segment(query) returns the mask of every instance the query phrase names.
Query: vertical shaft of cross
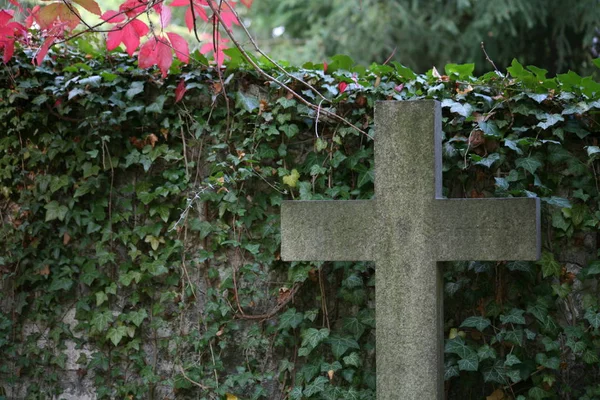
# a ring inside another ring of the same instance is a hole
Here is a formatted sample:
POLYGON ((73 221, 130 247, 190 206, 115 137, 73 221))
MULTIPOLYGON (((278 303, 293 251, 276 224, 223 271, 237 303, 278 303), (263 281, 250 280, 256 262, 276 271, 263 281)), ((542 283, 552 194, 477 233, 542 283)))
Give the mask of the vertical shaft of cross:
POLYGON ((441 271, 435 260, 431 215, 436 197, 441 196, 441 167, 435 164, 441 161, 440 142, 431 134, 440 135, 441 108, 434 100, 411 103, 383 102, 376 106, 375 188, 376 210, 381 230, 375 258, 376 274, 377 400, 437 400, 443 397, 443 300, 441 271))

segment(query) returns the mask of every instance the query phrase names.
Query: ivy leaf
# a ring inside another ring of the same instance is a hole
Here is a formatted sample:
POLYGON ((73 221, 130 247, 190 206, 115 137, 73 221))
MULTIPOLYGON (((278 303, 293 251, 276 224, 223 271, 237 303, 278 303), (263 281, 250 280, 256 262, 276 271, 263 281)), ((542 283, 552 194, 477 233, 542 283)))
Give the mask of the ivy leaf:
POLYGON ((442 102, 442 107, 449 108, 452 113, 458 114, 466 118, 470 116, 474 108, 468 103, 462 104, 453 100, 449 99, 444 99, 442 102))
POLYGON ((496 138, 501 138, 502 134, 494 120, 485 122, 481 120, 478 124, 480 129, 483 131, 485 136, 496 138))
POLYGON ((588 308, 585 313, 585 317, 593 327, 597 329, 600 328, 600 313, 598 313, 594 312, 591 308, 588 308))
POLYGON ((544 114, 542 117, 542 121, 541 121, 536 125, 542 129, 546 129, 554 125, 559 122, 564 121, 564 118, 559 114, 544 114))
POLYGON ((49 287, 48 286, 48 291, 53 292, 51 291, 68 290, 73 286, 74 280, 67 277, 59 277, 53 279, 49 287))
POLYGON ((302 333, 303 340, 301 345, 302 347, 309 346, 312 348, 314 348, 329 336, 329 330, 325 328, 319 330, 314 328, 309 328, 302 333))
POLYGON ((477 354, 479 360, 482 361, 488 359, 496 359, 496 352, 494 348, 487 344, 485 344, 478 349, 477 354))
POLYGON ((511 330, 506 332, 504 336, 504 340, 507 342, 513 343, 518 346, 522 346, 523 344, 523 333, 524 333, 522 329, 514 329, 516 330, 511 330))
POLYGON ((565 198, 556 196, 553 196, 549 197, 543 197, 540 199, 548 204, 548 205, 557 206, 561 208, 572 208, 572 206, 569 200, 565 198))
POLYGON ((290 328, 297 328, 303 320, 304 316, 302 312, 297 312, 295 308, 290 308, 280 316, 279 324, 278 329, 283 330, 290 328))
POLYGON ((295 386, 289 393, 289 395, 290 399, 294 400, 298 400, 302 399, 302 387, 298 386, 295 386))
POLYGON ((535 317, 540 321, 544 320, 548 313, 548 309, 545 305, 538 303, 536 303, 536 304, 528 306, 527 311, 527 312, 535 317))
POLYGON ((113 316, 111 311, 105 310, 106 311, 98 312, 94 313, 90 321, 93 327, 99 332, 103 332, 113 320, 113 316))
POLYGON ((138 94, 143 92, 144 90, 144 82, 140 81, 133 81, 130 87, 125 94, 126 98, 130 100, 138 94))
POLYGON ((560 366, 560 359, 557 357, 549 357, 544 353, 537 353, 535 358, 537 363, 542 366, 546 367, 546 368, 558 370, 560 366))
POLYGON ((477 355, 475 352, 471 352, 473 353, 469 353, 467 357, 462 359, 458 361, 459 370, 464 371, 477 371, 479 366, 479 363, 477 355))
POLYGON ((467 79, 473 76, 473 73, 475 66, 474 62, 469 64, 445 64, 445 71, 447 75, 456 75, 460 79, 467 79))
POLYGON ((247 95, 241 91, 236 92, 236 106, 241 108, 251 113, 255 110, 259 108, 259 99, 253 96, 247 95))
POLYGON ((132 322, 138 327, 140 326, 144 319, 146 319, 148 316, 146 309, 139 309, 141 310, 129 312, 127 315, 128 319, 132 322))
POLYGON ((299 131, 298 125, 294 124, 286 124, 282 126, 281 126, 280 130, 284 132, 287 137, 290 138, 294 137, 299 131))
POLYGON ((493 382, 501 384, 505 384, 506 382, 505 372, 506 368, 504 366, 502 361, 498 360, 494 365, 483 370, 484 382, 493 382))
POLYGON ((505 366, 512 366, 518 364, 522 363, 521 362, 518 357, 512 354, 508 354, 504 363, 505 366))
POLYGON ((354 336, 353 337, 357 340, 361 337, 365 330, 365 326, 361 323, 357 317, 351 317, 344 319, 343 329, 354 336))
POLYGON ((98 291, 100 292, 96 292, 95 297, 96 295, 96 306, 100 306, 101 305, 106 301, 108 301, 108 297, 106 293, 103 291, 98 291))
POLYGON ((493 153, 488 156, 476 162, 475 161, 475 165, 482 165, 488 168, 489 168, 497 161, 501 158, 500 154, 498 153, 493 153))
POLYGON ((453 365, 449 366, 446 366, 445 369, 444 376, 444 380, 449 380, 450 378, 459 376, 460 374, 458 365, 453 365))
POLYGON ((110 340, 116 346, 119 344, 123 337, 127 336, 127 329, 126 327, 121 325, 122 326, 114 327, 110 328, 107 333, 106 338, 110 340))
POLYGON ((304 396, 308 397, 313 396, 313 395, 324 391, 325 390, 325 386, 329 381, 328 379, 322 376, 319 376, 312 382, 308 385, 306 387, 303 392, 304 396))
POLYGON ((531 173, 532 174, 534 174, 537 169, 542 166, 542 163, 536 159, 531 157, 526 157, 528 158, 522 158, 518 159, 515 161, 515 165, 519 168, 521 168, 531 173))
POLYGON ((500 316, 500 318, 501 322, 505 324, 511 323, 514 324, 524 324, 526 323, 525 319, 523 315, 525 311, 520 309, 514 308, 507 314, 503 315, 500 316))
POLYGON ((531 270, 531 263, 526 261, 511 261, 506 264, 507 269, 511 271, 517 271, 530 272, 531 270))
POLYGON ((461 337, 458 336, 454 338, 447 341, 445 348, 445 353, 452 353, 456 354, 463 359, 468 358, 471 354, 475 353, 473 349, 467 345, 461 337))
POLYGON ((63 221, 68 211, 67 207, 63 205, 60 205, 57 201, 53 200, 44 207, 46 209, 45 222, 48 222, 57 219, 63 221))
POLYGON ((339 359, 349 348, 356 349, 360 349, 360 347, 355 340, 348 337, 342 337, 336 335, 329 337, 328 342, 332 346, 332 351, 336 359, 339 359))
POLYGON ((466 318, 460 326, 463 327, 473 327, 480 331, 481 332, 486 328, 491 325, 490 319, 479 316, 474 316, 466 318))
POLYGON ((509 139, 505 139, 504 142, 505 146, 516 152, 516 153, 520 155, 524 153, 523 152, 518 146, 517 143, 509 139))
POLYGON ((361 363, 361 359, 358 353, 356 352, 352 352, 351 354, 343 358, 343 362, 347 365, 355 366, 356 368, 360 367, 361 363))
POLYGON ((543 251, 541 258, 537 263, 542 267, 543 277, 545 278, 549 276, 554 276, 559 277, 561 270, 561 266, 555 259, 553 254, 549 252, 543 251))

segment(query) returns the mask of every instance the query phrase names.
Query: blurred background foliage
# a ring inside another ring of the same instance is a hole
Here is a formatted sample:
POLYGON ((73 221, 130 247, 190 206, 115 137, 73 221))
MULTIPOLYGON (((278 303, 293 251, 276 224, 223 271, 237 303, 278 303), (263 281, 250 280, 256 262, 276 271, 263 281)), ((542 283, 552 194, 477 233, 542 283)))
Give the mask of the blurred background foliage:
MULTIPOLYGON (((505 69, 515 57, 524 65, 534 65, 548 69, 551 75, 572 70, 583 75, 595 72, 591 59, 599 56, 598 34, 600 11, 598 0, 494 0, 385 0, 256 0, 249 11, 244 7, 238 7, 244 21, 262 48, 275 59, 286 60, 296 66, 308 61, 326 60, 335 54, 347 54, 360 64, 382 63, 388 59, 400 62, 418 72, 423 72, 434 66, 441 70, 446 63, 476 63, 476 75, 492 69, 481 48, 481 42, 485 42, 486 51, 499 69, 505 69)), ((178 26, 173 30, 184 35, 193 43, 194 39, 183 23, 183 7, 174 7, 173 24, 178 26)), ((122 0, 99 0, 102 10, 118 8, 122 0)), ((207 24, 198 24, 200 34, 210 35, 211 27, 207 24)), ((30 7, 40 0, 26 0, 21 3, 30 7)), ((249 44, 240 30, 239 37, 245 45, 249 44)), ((8 0, 0 0, 0 7, 6 7, 8 0)), ((94 20, 94 16, 84 13, 86 20, 94 20)))
POLYGON ((479 73, 491 69, 479 44, 483 41, 490 57, 500 69, 506 68, 514 57, 524 64, 531 64, 548 69, 552 74, 570 69, 583 74, 592 72, 591 53, 596 29, 600 24, 600 8, 597 0, 572 0, 558 1, 536 0, 387 0, 329 0, 256 0, 251 10, 251 28, 265 50, 276 58, 282 58, 298 64, 306 60, 324 59, 335 54, 346 54, 361 64, 382 63, 389 57, 421 73, 436 65, 437 69, 448 63, 475 62, 479 73))

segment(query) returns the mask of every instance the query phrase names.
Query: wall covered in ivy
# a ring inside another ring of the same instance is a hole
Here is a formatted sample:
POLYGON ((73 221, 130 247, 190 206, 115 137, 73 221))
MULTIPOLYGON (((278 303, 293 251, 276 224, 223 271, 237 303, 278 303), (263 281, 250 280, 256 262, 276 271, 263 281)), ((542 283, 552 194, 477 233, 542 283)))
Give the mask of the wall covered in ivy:
POLYGON ((374 264, 365 263, 286 263, 280 260, 279 207, 283 199, 365 199, 373 197, 373 108, 376 100, 435 98, 443 104, 444 194, 450 197, 541 197, 542 206, 543 252, 540 262, 466 262, 445 264, 446 389, 448 398, 537 399, 592 399, 600 397, 599 211, 600 159, 600 84, 572 73, 546 78, 545 71, 513 62, 506 77, 494 71, 475 79, 472 65, 447 65, 444 75, 434 70, 419 76, 399 64, 355 67, 349 57, 337 56, 326 67, 312 64, 283 73, 267 64, 263 66, 313 103, 352 122, 353 127, 308 107, 272 82, 267 82, 235 56, 223 74, 202 65, 175 71, 164 80, 154 71, 140 71, 127 57, 117 53, 91 55, 72 49, 62 49, 41 67, 34 67, 25 53, 0 69, 0 398, 46 398, 62 394, 63 398, 185 399, 375 399, 375 353, 374 264), (183 79, 187 90, 182 101, 176 102, 175 89, 183 79), (317 92, 293 77, 300 77, 317 92))

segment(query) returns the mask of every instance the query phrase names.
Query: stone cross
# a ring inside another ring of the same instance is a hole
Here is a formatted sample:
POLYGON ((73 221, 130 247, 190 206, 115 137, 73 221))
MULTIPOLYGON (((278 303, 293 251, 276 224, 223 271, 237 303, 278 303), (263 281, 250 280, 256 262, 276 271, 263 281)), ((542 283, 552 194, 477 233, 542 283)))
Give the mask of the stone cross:
POLYGON ((438 261, 473 260, 536 260, 540 251, 539 200, 531 198, 447 199, 442 198, 441 159, 441 108, 436 100, 405 102, 384 101, 377 104, 375 112, 376 135, 375 142, 375 196, 373 200, 339 201, 287 201, 282 203, 281 222, 282 258, 287 261, 376 261, 376 359, 378 400, 438 400, 443 398, 443 281, 438 261))

